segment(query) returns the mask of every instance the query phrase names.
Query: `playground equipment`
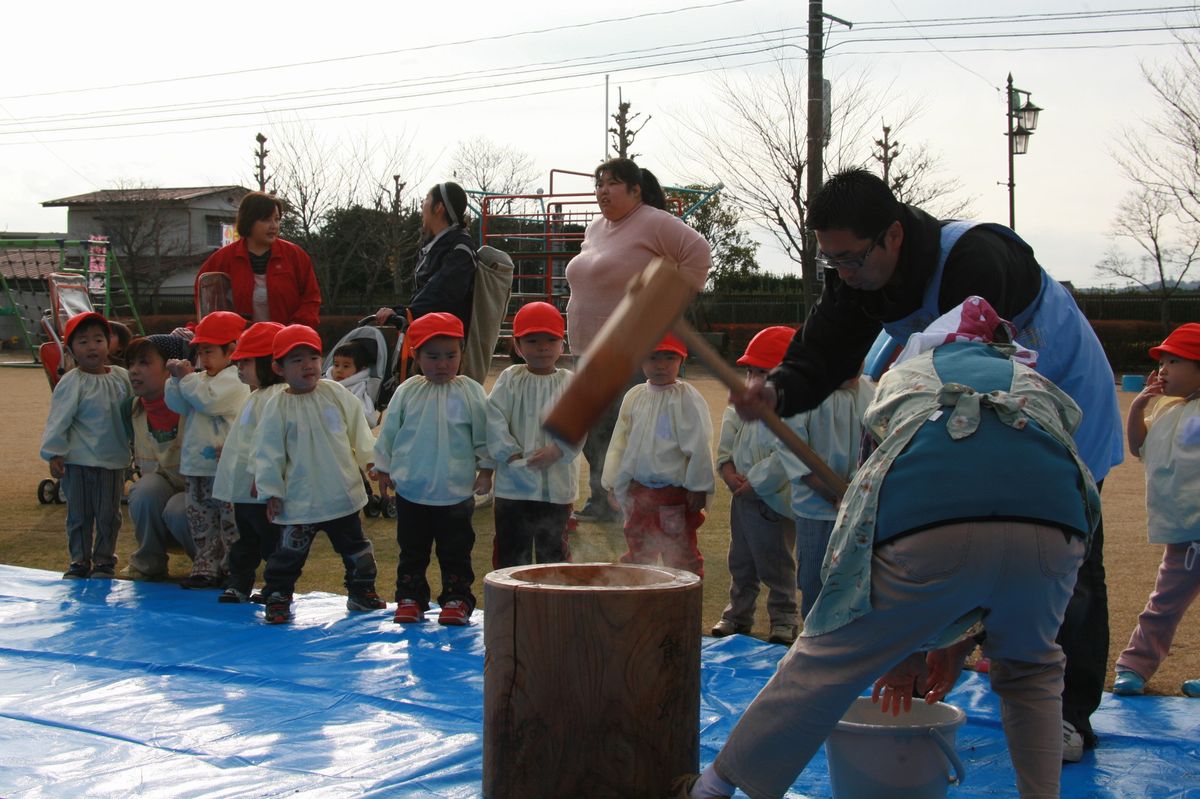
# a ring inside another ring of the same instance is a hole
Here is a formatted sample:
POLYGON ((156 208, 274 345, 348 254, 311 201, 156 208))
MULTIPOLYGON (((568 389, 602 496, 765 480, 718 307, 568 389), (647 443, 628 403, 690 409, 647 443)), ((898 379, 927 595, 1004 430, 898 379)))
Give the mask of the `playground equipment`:
POLYGON ((15 334, 37 363, 41 358, 37 341, 42 338, 55 341, 50 329, 43 321, 51 307, 53 331, 62 331, 63 314, 95 309, 107 318, 126 322, 139 334, 145 333, 122 271, 106 237, 93 237, 88 240, 48 239, 0 240, 0 284, 4 297, 4 306, 0 308, 0 320, 9 319, 15 334), (57 302, 52 295, 52 274, 61 289, 67 291, 67 302, 57 302))

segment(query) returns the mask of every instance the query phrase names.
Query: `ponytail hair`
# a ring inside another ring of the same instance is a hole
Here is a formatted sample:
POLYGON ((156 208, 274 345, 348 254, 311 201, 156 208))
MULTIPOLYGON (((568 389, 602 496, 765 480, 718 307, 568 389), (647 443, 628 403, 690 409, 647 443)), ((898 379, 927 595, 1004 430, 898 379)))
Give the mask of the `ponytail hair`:
POLYGON ((467 195, 464 189, 458 184, 454 182, 444 182, 435 185, 428 193, 432 206, 441 204, 445 210, 448 223, 452 226, 465 226, 465 218, 467 207, 467 195))
POLYGON ((665 194, 657 178, 647 169, 640 168, 632 159, 618 157, 606 161, 598 166, 593 174, 597 182, 605 172, 612 178, 629 186, 638 186, 641 190, 641 198, 644 203, 661 210, 666 210, 666 201, 665 194))

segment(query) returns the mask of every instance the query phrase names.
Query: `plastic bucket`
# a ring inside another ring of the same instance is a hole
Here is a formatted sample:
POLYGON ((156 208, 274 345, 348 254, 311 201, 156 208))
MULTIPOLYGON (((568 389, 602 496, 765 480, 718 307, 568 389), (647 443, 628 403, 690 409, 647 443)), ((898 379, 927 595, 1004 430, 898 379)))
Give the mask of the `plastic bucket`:
POLYGON ((1121 385, 1121 391, 1126 392, 1139 393, 1145 388, 1146 382, 1146 375, 1127 374, 1122 376, 1121 385))
POLYGON ((833 799, 944 799, 950 784, 963 782, 965 775, 963 764, 954 750, 957 729, 965 723, 966 715, 957 707, 944 703, 928 704, 915 698, 910 712, 894 716, 882 713, 878 704, 873 703, 869 697, 859 697, 825 742, 833 799))

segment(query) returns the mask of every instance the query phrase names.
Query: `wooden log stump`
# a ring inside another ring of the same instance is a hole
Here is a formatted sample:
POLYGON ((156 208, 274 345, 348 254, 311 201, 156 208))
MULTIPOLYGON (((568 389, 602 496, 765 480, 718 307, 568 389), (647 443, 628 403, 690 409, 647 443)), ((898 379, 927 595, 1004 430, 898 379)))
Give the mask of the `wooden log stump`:
POLYGON ((665 567, 593 563, 518 566, 491 572, 484 581, 486 615, 485 632, 483 795, 488 799, 528 799, 532 797, 587 797, 599 799, 660 799, 667 794, 672 777, 699 770, 699 696, 702 583, 695 574, 665 567))

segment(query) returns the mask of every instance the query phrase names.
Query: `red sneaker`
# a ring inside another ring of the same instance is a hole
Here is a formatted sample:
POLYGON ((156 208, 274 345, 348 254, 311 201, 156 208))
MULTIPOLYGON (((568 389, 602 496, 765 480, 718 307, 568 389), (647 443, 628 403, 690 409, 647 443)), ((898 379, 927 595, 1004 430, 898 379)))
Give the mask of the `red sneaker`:
POLYGON ((419 605, 415 600, 407 599, 399 601, 395 612, 393 621, 398 624, 419 623, 424 621, 424 614, 419 605))
POLYGON ((451 626, 465 626, 469 623, 470 610, 466 602, 458 600, 449 600, 442 607, 438 619, 439 624, 451 626))

